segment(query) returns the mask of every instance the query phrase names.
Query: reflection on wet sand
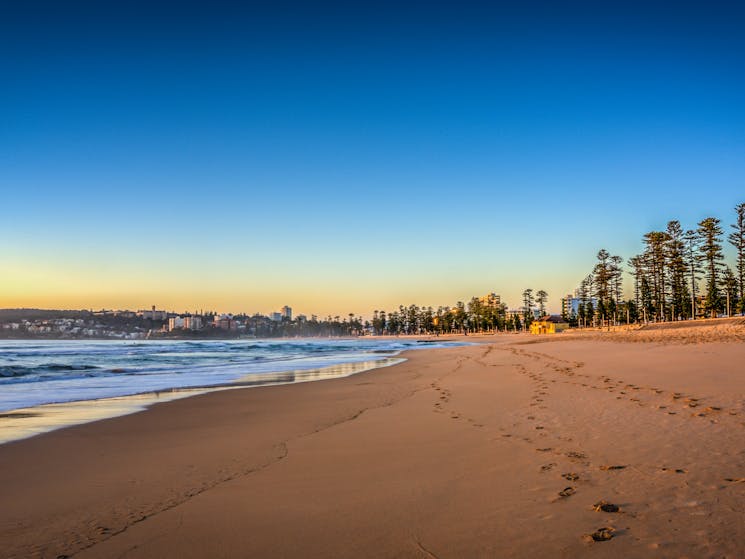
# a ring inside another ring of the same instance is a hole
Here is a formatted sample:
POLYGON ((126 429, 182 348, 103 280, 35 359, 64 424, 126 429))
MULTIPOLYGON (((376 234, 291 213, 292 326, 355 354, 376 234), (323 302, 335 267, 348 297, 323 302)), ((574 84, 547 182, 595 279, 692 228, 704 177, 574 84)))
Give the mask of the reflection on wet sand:
POLYGON ((320 369, 253 374, 247 375, 230 384, 198 387, 146 393, 130 396, 44 405, 10 411, 0 414, 0 444, 29 437, 65 427, 129 414, 145 410, 151 405, 215 391, 270 385, 289 384, 345 377, 376 368, 390 366, 406 360, 402 358, 387 358, 353 363, 343 363, 320 369))

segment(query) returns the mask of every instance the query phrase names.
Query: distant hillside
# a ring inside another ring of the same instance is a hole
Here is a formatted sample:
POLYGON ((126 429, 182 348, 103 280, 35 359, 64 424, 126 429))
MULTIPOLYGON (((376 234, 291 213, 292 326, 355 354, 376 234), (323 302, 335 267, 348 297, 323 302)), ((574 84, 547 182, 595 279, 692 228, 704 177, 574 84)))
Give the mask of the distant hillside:
POLYGON ((0 321, 5 322, 11 322, 23 320, 41 320, 57 318, 86 318, 90 317, 92 313, 86 310, 66 310, 44 309, 37 309, 21 308, 19 309, 0 309, 0 321))

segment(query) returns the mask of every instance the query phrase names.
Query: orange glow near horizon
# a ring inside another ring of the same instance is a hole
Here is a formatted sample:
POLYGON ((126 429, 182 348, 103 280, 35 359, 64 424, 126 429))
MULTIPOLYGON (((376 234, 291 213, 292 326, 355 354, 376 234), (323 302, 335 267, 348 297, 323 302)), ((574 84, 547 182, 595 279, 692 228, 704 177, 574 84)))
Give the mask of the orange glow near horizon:
MULTIPOLYGON (((4 267, 0 293, 0 308, 94 309, 135 310, 155 307, 178 312, 204 310, 252 314, 258 312, 264 314, 280 309, 284 305, 292 306, 294 314, 346 316, 350 313, 369 317, 375 309, 394 310, 400 305, 449 306, 492 291, 498 292, 510 307, 518 306, 522 287, 515 285, 508 291, 485 281, 458 281, 451 277, 440 277, 426 283, 417 278, 401 278, 392 286, 388 278, 371 275, 327 277, 322 275, 301 277, 267 274, 261 278, 254 274, 254 282, 242 282, 243 274, 226 275, 180 274, 162 272, 134 275, 113 271, 35 266, 4 267)), ((557 306, 561 296, 557 293, 552 302, 557 306)))

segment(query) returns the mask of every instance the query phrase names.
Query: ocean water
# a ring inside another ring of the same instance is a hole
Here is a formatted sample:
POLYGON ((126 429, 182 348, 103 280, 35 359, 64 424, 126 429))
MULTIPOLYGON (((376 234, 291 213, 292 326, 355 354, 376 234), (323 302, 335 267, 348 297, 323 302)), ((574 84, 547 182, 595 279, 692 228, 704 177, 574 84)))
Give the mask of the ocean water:
POLYGON ((454 342, 423 343, 416 340, 369 339, 337 340, 302 339, 298 340, 174 341, 90 341, 0 340, 0 413, 47 404, 87 401, 169 390, 237 384, 245 385, 320 379, 329 376, 288 373, 330 368, 335 376, 344 376, 357 370, 337 366, 347 364, 371 364, 367 368, 375 366, 375 361, 390 365, 390 359, 404 350, 426 347, 442 347, 461 344, 454 342))

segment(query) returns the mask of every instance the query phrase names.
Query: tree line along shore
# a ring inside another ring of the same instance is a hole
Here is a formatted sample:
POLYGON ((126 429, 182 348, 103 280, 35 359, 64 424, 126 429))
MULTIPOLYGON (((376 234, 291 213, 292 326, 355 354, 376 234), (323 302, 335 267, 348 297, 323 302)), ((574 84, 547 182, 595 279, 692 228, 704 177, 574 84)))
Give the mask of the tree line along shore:
POLYGON ((651 231, 643 235, 643 251, 627 260, 633 280, 633 298, 622 300, 623 259, 603 249, 598 252, 595 267, 580 283, 576 292, 579 299, 577 321, 581 324, 605 325, 609 324, 672 321, 745 314, 745 202, 735 206, 735 219, 727 235, 720 219, 713 217, 702 219, 695 228, 685 230, 677 219, 669 221, 665 230, 651 231), (724 250, 725 240, 734 248, 734 269, 725 262, 724 250))

